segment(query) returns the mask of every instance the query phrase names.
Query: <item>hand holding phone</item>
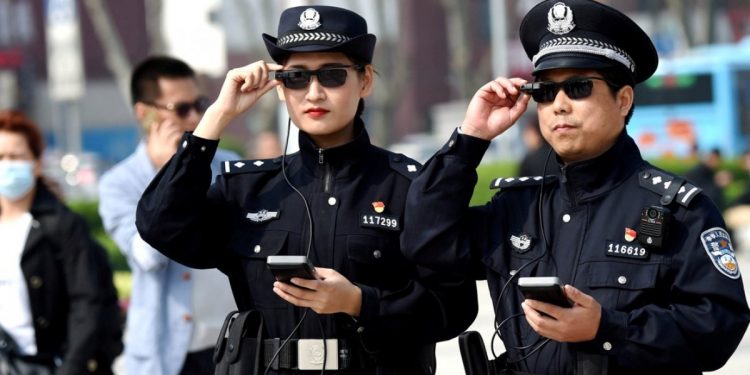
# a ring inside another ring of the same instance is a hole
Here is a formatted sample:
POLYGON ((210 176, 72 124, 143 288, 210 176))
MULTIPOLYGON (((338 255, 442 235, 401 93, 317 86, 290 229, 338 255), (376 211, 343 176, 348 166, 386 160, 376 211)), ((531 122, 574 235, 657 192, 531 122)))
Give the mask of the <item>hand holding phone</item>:
POLYGON ((519 288, 524 295, 526 299, 532 299, 568 308, 573 306, 566 296, 562 287, 562 283, 558 277, 520 277, 518 281, 519 288))
POLYGON ((318 278, 314 267, 310 261, 306 256, 292 255, 277 255, 275 256, 268 256, 267 261, 267 266, 274 276, 277 281, 289 283, 291 278, 295 277, 314 280, 318 278))

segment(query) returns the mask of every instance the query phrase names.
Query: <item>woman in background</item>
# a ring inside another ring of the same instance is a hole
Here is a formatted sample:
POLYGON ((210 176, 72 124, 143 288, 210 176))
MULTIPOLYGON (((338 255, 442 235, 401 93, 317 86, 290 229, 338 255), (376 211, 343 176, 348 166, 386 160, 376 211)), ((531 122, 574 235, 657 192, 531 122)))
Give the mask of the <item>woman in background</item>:
POLYGON ((51 191, 42 178, 41 158, 44 146, 39 128, 21 112, 0 110, 0 302, 0 375, 91 374, 111 374, 111 364, 122 348, 121 342, 120 317, 111 269, 104 251, 91 237, 83 218, 69 210, 51 191))

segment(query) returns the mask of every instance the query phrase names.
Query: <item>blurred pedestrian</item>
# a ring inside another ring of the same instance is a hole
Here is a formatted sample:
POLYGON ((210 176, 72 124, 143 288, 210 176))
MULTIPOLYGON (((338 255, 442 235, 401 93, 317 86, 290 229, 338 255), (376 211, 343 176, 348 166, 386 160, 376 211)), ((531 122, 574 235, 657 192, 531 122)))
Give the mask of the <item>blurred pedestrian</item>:
MULTIPOLYGON (((125 365, 128 374, 170 375, 185 374, 213 374, 212 349, 226 313, 235 308, 226 277, 215 270, 195 270, 168 259, 143 241, 137 233, 135 219, 137 202, 151 180, 175 153, 183 132, 194 130, 209 104, 209 99, 202 95, 198 87, 194 71, 184 62, 170 57, 156 56, 147 58, 136 66, 131 78, 131 94, 134 114, 141 126, 144 136, 134 152, 103 175, 100 182, 100 213, 106 230, 126 257, 132 273, 133 285, 126 324, 125 365)), ((218 174, 221 160, 237 159, 236 154, 219 149, 212 163, 210 175, 218 174)))
POLYGON ((278 37, 262 35, 274 63, 259 61, 229 71, 219 95, 193 133, 183 135, 183 146, 147 189, 138 205, 137 228, 145 240, 173 259, 198 267, 217 267, 230 277, 239 309, 260 311, 266 323, 260 342, 260 368, 271 374, 304 374, 306 369, 337 369, 346 374, 435 374, 435 342, 453 337, 468 326, 476 314, 475 282, 436 273, 421 274, 418 268, 404 260, 399 247, 406 192, 420 165, 415 160, 372 146, 362 118, 364 99, 372 93, 375 75, 372 60, 376 37, 368 33, 365 19, 350 10, 325 6, 307 6, 285 9, 279 18, 278 37), (213 186, 209 186, 208 164, 229 121, 252 108, 260 97, 273 89, 286 106, 290 122, 298 126, 300 152, 274 159, 225 162, 223 174, 213 186), (276 281, 266 265, 271 255, 305 255, 317 268, 317 279, 292 278, 288 283, 276 281))
POLYGON ((549 173, 553 173, 554 166, 547 160, 555 157, 551 151, 551 147, 543 137, 540 130, 538 120, 535 116, 532 119, 527 121, 523 127, 522 132, 522 136, 523 142, 526 147, 526 152, 519 165, 518 176, 541 176, 549 173), (545 166, 547 170, 545 173, 545 166))
POLYGON ((72 212, 53 194, 42 176, 41 158, 44 146, 39 128, 22 113, 13 111, 0 111, 0 243, 0 364, 0 375, 48 375, 112 374, 111 364, 122 349, 119 305, 106 252, 91 236, 83 218, 72 212))
POLYGON ((722 211, 726 206, 723 189, 731 182, 731 178, 727 180, 726 171, 720 171, 722 160, 721 151, 717 148, 712 148, 702 159, 699 163, 685 174, 685 178, 693 183, 698 187, 702 189, 704 194, 710 198, 722 211))

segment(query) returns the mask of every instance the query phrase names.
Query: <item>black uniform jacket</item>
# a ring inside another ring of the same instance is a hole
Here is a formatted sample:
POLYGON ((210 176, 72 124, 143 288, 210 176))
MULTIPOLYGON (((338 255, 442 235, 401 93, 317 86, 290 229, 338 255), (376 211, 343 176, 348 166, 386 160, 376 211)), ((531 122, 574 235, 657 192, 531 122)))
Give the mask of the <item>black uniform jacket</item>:
POLYGON ((579 357, 595 358, 603 369, 608 363, 609 374, 666 373, 695 374, 722 366, 738 345, 750 319, 742 282, 721 215, 714 204, 689 183, 680 186, 674 176, 653 167, 642 159, 634 141, 623 131, 612 148, 595 159, 560 167, 558 175, 545 177, 542 191, 540 178, 511 178, 493 181, 493 186, 502 188, 485 206, 468 207, 477 176, 475 170, 490 142, 455 132, 451 139, 426 165, 412 183, 407 201, 405 228, 412 236, 401 238, 405 254, 418 263, 436 269, 458 269, 488 281, 498 323, 510 319, 501 328, 502 339, 512 361, 530 355, 518 364, 520 370, 542 374, 575 374, 579 357), (595 298, 602 306, 601 322, 595 340, 576 344, 551 341, 532 353, 541 340, 522 316, 522 296, 516 285, 519 276, 556 276, 595 298), (667 223, 667 239, 660 248, 646 246, 637 240, 642 209, 653 205, 669 209, 673 218, 667 223))
POLYGON ((27 284, 38 352, 35 359, 51 362, 63 361, 55 374, 111 374, 111 363, 122 350, 121 335, 121 318, 110 266, 104 249, 93 240, 83 218, 69 210, 41 183, 37 183, 37 189, 30 212, 33 219, 21 258, 21 268, 27 284))
MULTIPOLYGON (((361 315, 355 319, 343 314, 321 315, 326 338, 337 338, 349 341, 371 369, 359 373, 379 373, 425 374, 434 372, 434 342, 455 336, 468 326, 477 314, 475 284, 449 275, 423 272, 403 258, 398 240, 403 231, 404 205, 408 188, 420 165, 412 160, 371 145, 361 121, 355 123, 355 139, 350 143, 330 149, 318 149, 304 131, 300 133, 300 152, 286 156, 286 174, 305 199, 312 215, 313 240, 309 256, 315 266, 335 269, 362 289, 361 315)), ((282 172, 282 159, 225 162, 223 173, 212 186, 209 164, 218 143, 186 134, 182 147, 146 190, 138 205, 137 227, 144 240, 169 257, 190 267, 203 268, 216 267, 228 275, 238 307, 242 310, 255 309, 264 313, 268 338, 286 338, 300 319, 301 311, 272 292, 273 276, 265 265, 267 256, 281 254, 306 255, 310 236, 305 202, 287 183, 282 172)), ((316 318, 308 317, 300 328, 299 338, 321 338, 321 328, 316 318)))

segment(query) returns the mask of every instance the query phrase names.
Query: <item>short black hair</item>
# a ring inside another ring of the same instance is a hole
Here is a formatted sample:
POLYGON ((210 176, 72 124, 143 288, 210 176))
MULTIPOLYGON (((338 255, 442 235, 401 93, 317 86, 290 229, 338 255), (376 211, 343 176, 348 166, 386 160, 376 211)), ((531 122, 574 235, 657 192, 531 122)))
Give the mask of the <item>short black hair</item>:
MULTIPOLYGON (((635 88, 635 82, 632 74, 623 66, 616 66, 614 65, 610 68, 601 68, 597 70, 606 81, 614 97, 623 86, 630 86, 635 88)), ((628 124, 633 115, 635 107, 635 100, 634 100, 628 113, 625 117, 625 125, 628 124)))
POLYGON ((193 69, 184 62, 178 59, 166 56, 152 56, 147 58, 138 64, 132 73, 130 85, 131 95, 131 100, 133 105, 139 102, 152 102, 158 98, 161 94, 158 83, 159 78, 179 79, 184 78, 195 78, 195 73, 193 69))

